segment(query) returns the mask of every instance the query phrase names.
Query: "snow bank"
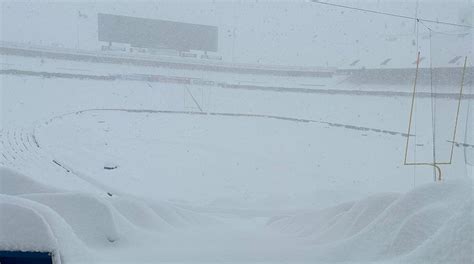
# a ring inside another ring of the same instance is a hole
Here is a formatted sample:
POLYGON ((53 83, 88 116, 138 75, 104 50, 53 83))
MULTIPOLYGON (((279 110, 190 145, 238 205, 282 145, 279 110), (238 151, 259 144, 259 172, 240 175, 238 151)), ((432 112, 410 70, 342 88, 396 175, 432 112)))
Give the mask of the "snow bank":
POLYGON ((137 199, 128 197, 117 197, 111 201, 120 214, 124 216, 130 222, 138 227, 160 231, 161 230, 165 230, 172 225, 167 222, 155 211, 149 206, 145 203, 137 199))
POLYGON ((207 215, 196 212, 183 208, 176 207, 167 203, 163 202, 154 202, 149 204, 154 212, 164 219, 167 223, 174 227, 178 227, 201 226, 206 226, 218 223, 218 221, 212 217, 207 215))
POLYGON ((12 195, 16 195, 32 193, 50 193, 57 192, 57 190, 51 187, 46 186, 32 179, 14 171, 8 168, 0 167, 0 194, 12 195))
POLYGON ((2 201, 0 204, 0 249, 5 250, 23 250, 47 252, 53 252, 57 247, 57 242, 46 220, 37 212, 33 209, 24 207, 18 204, 2 201))
POLYGON ((76 259, 81 260, 87 258, 89 251, 84 244, 76 235, 74 231, 64 219, 56 212, 48 207, 33 201, 16 196, 0 195, 0 233, 0 249, 5 250, 38 251, 46 251, 53 252, 63 260, 76 259))
POLYGON ((91 195, 70 193, 65 193, 61 194, 35 194, 22 196, 29 199, 45 205, 57 212, 69 224, 80 239, 89 245, 96 246, 105 246, 118 240, 120 236, 115 219, 117 218, 109 204, 105 202, 102 198, 91 195))
POLYGON ((425 261, 431 263, 474 263, 474 209, 472 200, 466 202, 464 207, 447 221, 436 233, 417 249, 408 255, 407 259, 413 262, 420 262, 425 261))
POLYGON ((45 186, 24 175, 7 168, 0 168, 0 250, 46 251, 52 252, 64 262, 71 260, 93 262, 103 257, 101 249, 119 250, 135 248, 137 244, 141 244, 144 237, 156 236, 160 233, 175 229, 177 227, 199 226, 217 223, 214 218, 179 207, 167 202, 149 202, 124 194, 107 195, 106 193, 97 194, 95 188, 89 193, 68 192, 45 186))
POLYGON ((327 209, 290 216, 275 218, 267 224, 271 227, 278 229, 282 232, 289 232, 306 239, 315 246, 319 258, 329 261, 377 261, 402 258, 404 262, 431 263, 435 262, 444 263, 469 263, 472 258, 472 250, 473 240, 472 236, 473 222, 472 214, 473 210, 472 182, 468 180, 458 180, 456 181, 424 185, 400 196, 395 194, 381 194, 353 203, 348 203, 327 209))

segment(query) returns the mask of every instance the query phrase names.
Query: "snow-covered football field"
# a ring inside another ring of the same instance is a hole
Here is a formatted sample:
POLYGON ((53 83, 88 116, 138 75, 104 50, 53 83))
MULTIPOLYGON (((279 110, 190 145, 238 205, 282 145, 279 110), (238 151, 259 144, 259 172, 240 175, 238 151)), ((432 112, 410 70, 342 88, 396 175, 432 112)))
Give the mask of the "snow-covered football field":
MULTIPOLYGON (((82 80, 3 75, 1 84, 0 181, 1 220, 7 222, 0 245, 13 249, 26 245, 58 252, 63 263, 120 263, 163 262, 186 263, 297 263, 366 262, 386 263, 466 263, 473 258, 472 168, 464 163, 474 157, 472 146, 454 148, 453 165, 443 167, 444 182, 433 183, 432 167, 403 166, 411 97, 400 96, 339 95, 224 89, 213 87, 122 81, 82 80), (30 225, 32 237, 9 237, 8 228, 14 229, 21 225, 30 225), (15 222, 10 219, 25 219, 24 214, 32 214, 27 223, 15 222), (45 229, 46 234, 34 233, 45 229)), ((423 135, 429 135, 431 118, 420 108, 431 99, 421 97, 414 134, 421 135, 410 151, 409 160, 429 160, 430 144, 423 142, 423 135)), ((446 125, 437 128, 441 159, 449 152, 453 113, 457 102, 453 99, 437 99, 440 109, 450 109, 438 116, 438 122, 446 125)), ((467 100, 463 100, 457 142, 472 143, 472 128, 466 129, 467 100)))

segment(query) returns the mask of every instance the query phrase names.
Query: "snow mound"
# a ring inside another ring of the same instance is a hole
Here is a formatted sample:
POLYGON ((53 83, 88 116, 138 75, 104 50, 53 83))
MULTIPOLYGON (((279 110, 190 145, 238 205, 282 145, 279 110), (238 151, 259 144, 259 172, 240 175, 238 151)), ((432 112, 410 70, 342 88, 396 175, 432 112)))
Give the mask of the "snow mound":
POLYGON ((149 204, 153 211, 161 217, 170 225, 177 228, 181 228, 195 226, 207 226, 219 223, 216 219, 210 216, 184 208, 167 203, 163 202, 154 202, 149 204))
POLYGON ((32 193, 50 193, 57 192, 57 190, 51 187, 46 186, 26 176, 11 170, 11 169, 0 167, 0 194, 13 195, 18 195, 32 193))
POLYGON ((23 250, 27 249, 32 251, 51 252, 57 248, 57 242, 47 222, 39 213, 32 209, 24 207, 18 204, 2 202, 0 204, 0 227, 0 248, 10 250, 23 250))
POLYGON ((150 229, 159 231, 164 230, 172 226, 162 218, 160 215, 144 202, 143 202, 138 199, 127 197, 117 197, 111 201, 118 212, 122 215, 130 222, 138 227, 146 229, 150 229))
POLYGON ((118 217, 111 206, 103 198, 88 194, 66 193, 58 194, 35 194, 22 196, 29 199, 45 205, 57 212, 69 224, 80 239, 89 245, 98 246, 105 246, 116 241, 120 238, 119 232, 116 221, 118 217))
POLYGON ((450 218, 435 234, 422 245, 410 254, 407 258, 412 260, 412 262, 417 262, 426 261, 430 263, 474 263, 474 208, 472 200, 470 202, 466 202, 465 206, 455 215, 450 218))
POLYGON ((90 192, 70 192, 47 187, 33 180, 29 177, 6 168, 0 168, 1 189, 0 198, 0 250, 52 251, 63 263, 70 260, 90 262, 97 258, 96 254, 102 249, 124 250, 142 243, 143 237, 149 237, 157 232, 161 233, 171 231, 179 227, 201 226, 216 223, 215 219, 205 215, 167 202, 145 201, 123 193, 111 195, 106 193, 98 194, 95 189, 90 192))
POLYGON ((423 185, 403 195, 391 194, 382 194, 369 197, 363 200, 352 203, 347 203, 327 209, 276 218, 269 222, 268 226, 278 229, 282 232, 289 233, 305 238, 316 247, 317 255, 325 261, 377 261, 391 259, 403 259, 403 262, 432 263, 436 261, 444 263, 470 263, 472 259, 472 231, 473 227, 472 208, 473 201, 472 190, 472 182, 468 180, 455 180, 457 181, 423 185))
POLYGON ((328 228, 332 223, 331 219, 337 219, 337 217, 346 212, 355 204, 352 202, 348 202, 336 206, 321 210, 311 212, 307 212, 303 213, 293 216, 276 216, 272 218, 268 221, 268 225, 275 228, 279 229, 283 232, 287 234, 292 234, 303 237, 308 236, 312 234, 319 233, 328 228))
POLYGON ((60 253, 55 255, 60 256, 62 260, 75 259, 82 260, 87 256, 89 251, 82 241, 76 235, 70 226, 57 212, 46 206, 30 200, 16 196, 0 195, 0 233, 0 249, 5 250, 38 251, 46 251, 60 253))

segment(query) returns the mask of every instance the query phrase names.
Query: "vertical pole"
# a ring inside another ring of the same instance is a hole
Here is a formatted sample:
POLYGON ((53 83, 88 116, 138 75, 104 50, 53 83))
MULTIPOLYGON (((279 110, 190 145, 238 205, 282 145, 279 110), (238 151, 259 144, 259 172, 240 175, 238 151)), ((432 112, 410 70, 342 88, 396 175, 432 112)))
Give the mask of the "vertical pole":
POLYGON ((432 45, 432 31, 429 27, 429 38, 430 60, 430 85, 431 99, 432 129, 432 161, 434 166, 433 167, 433 179, 436 183, 437 180, 436 173, 436 163, 437 165, 436 158, 436 98, 436 94, 434 90, 433 89, 433 66, 432 45))
POLYGON ((409 145, 409 141, 411 133, 411 128, 413 116, 413 112, 414 108, 415 100, 416 87, 417 83, 419 66, 420 58, 420 53, 418 50, 417 59, 416 70, 412 97, 410 114, 409 118, 409 122, 407 136, 405 152, 404 164, 406 165, 407 163, 408 149, 409 145))
POLYGON ((463 74, 462 72, 461 86, 460 90, 456 116, 455 123, 454 131, 452 141, 451 153, 450 158, 450 163, 452 162, 455 142, 456 134, 457 130, 457 126, 459 117, 460 107, 462 98, 464 83, 465 74, 467 62, 467 56, 466 56, 464 61, 463 74))

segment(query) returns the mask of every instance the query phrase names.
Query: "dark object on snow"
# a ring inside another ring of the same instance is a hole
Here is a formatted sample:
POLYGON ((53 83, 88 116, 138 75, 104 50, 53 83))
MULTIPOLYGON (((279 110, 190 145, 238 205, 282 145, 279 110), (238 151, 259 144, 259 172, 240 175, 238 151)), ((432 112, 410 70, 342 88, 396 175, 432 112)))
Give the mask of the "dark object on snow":
POLYGON ((350 66, 354 66, 361 60, 359 59, 358 59, 354 61, 350 64, 348 65, 350 66))
POLYGON ((454 64, 462 58, 462 56, 457 56, 453 58, 447 63, 451 64, 454 64))
POLYGON ((52 160, 52 162, 61 167, 69 173, 72 172, 70 170, 63 165, 57 161, 56 160, 52 160))
POLYGON ((53 264, 53 257, 52 253, 48 252, 32 252, 12 251, 0 251, 0 263, 3 264, 53 264))
POLYGON ((104 169, 107 170, 113 170, 119 167, 116 165, 113 166, 104 166, 104 169))
POLYGON ((107 195, 112 197, 112 193, 108 192, 107 191, 107 195))
POLYGON ((387 65, 391 60, 391 58, 389 58, 385 59, 383 62, 382 61, 380 65, 383 66, 387 65))

